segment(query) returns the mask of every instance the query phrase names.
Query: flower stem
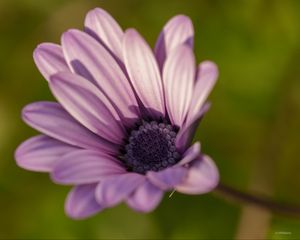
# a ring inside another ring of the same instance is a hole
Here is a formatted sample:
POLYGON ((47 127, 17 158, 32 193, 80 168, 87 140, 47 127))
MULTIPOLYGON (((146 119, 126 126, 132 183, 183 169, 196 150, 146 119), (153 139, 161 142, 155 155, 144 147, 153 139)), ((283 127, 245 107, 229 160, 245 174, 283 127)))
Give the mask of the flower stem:
POLYGON ((232 187, 220 183, 216 188, 216 192, 222 195, 232 199, 251 204, 267 209, 270 211, 275 213, 287 215, 299 218, 300 216, 300 206, 295 205, 276 202, 268 197, 266 196, 260 195, 256 195, 249 193, 243 192, 232 187))

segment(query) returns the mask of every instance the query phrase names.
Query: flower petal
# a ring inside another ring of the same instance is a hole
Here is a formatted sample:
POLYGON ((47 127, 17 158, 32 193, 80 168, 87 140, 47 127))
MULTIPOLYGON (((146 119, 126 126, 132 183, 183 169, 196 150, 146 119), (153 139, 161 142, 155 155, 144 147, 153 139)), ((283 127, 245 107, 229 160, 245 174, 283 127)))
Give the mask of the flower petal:
POLYGON ((72 184, 70 185, 84 184, 98 182, 105 177, 116 174, 124 173, 125 169, 121 165, 115 158, 109 155, 101 153, 96 151, 88 150, 79 150, 73 152, 66 155, 55 165, 53 170, 51 174, 52 181, 62 184, 72 184))
POLYGON ((190 106, 193 93, 193 88, 195 80, 195 58, 191 48, 181 45, 176 48, 172 50, 166 60, 164 69, 163 70, 163 81, 165 93, 166 103, 167 110, 170 117, 172 123, 178 126, 182 126, 190 106))
POLYGON ((104 94, 111 102, 123 120, 132 119, 134 120, 138 118, 139 114, 138 105, 136 98, 128 80, 119 66, 113 58, 103 46, 90 36, 87 34, 78 30, 70 30, 62 35, 62 42, 63 50, 71 69, 76 73, 96 84, 104 94))
POLYGON ((102 210, 104 208, 100 205, 99 205, 95 199, 94 192, 95 192, 96 184, 89 184, 85 185, 80 185, 73 188, 69 193, 65 203, 65 211, 68 216, 74 219, 83 219, 91 216, 102 210))
POLYGON ((85 19, 85 31, 99 41, 112 53, 118 58, 122 61, 122 40, 124 33, 119 25, 109 13, 104 10, 100 8, 96 8, 88 12, 85 19))
POLYGON ((205 61, 200 64, 198 68, 197 79, 195 84, 193 96, 189 111, 187 118, 187 122, 188 122, 192 119, 194 119, 194 116, 198 114, 204 103, 211 91, 215 84, 218 77, 218 69, 216 64, 212 62, 208 61, 205 61))
POLYGON ((55 96, 58 100, 71 115, 83 125, 93 132, 111 142, 121 144, 125 133, 125 131, 119 119, 117 122, 118 115, 114 108, 102 93, 90 83, 78 75, 61 72, 51 77, 50 83, 50 87, 55 96))
POLYGON ((219 175, 218 170, 215 164, 211 159, 211 158, 205 155, 202 155, 204 156, 200 157, 192 163, 189 169, 188 174, 184 182, 175 187, 178 192, 189 194, 200 194, 208 192, 213 190, 217 185, 219 181, 219 175))
POLYGON ((217 66, 213 63, 209 61, 204 61, 199 65, 198 69, 197 80, 194 87, 194 90, 192 99, 186 119, 183 125, 177 135, 176 140, 176 147, 180 150, 184 150, 191 141, 199 122, 204 115, 210 107, 210 103, 205 103, 205 101, 213 87, 217 79, 218 75, 218 71, 217 66))
POLYGON ((31 138, 22 143, 17 149, 15 153, 15 158, 18 165, 19 166, 25 169, 33 171, 48 172, 52 170, 55 163, 61 159, 64 155, 78 149, 76 147, 69 145, 57 140, 44 135, 40 135, 31 138))
POLYGON ((151 171, 147 172, 147 177, 152 184, 165 191, 173 189, 174 187, 182 182, 187 173, 187 169, 181 166, 175 166, 173 167, 167 168, 161 171, 157 172, 151 171))
POLYGON ((46 80, 50 81, 50 76, 58 72, 63 71, 70 71, 66 62, 61 48, 59 45, 51 43, 45 43, 38 45, 36 49, 35 48, 33 56, 36 65, 46 80))
POLYGON ((185 150, 192 140, 193 137, 200 121, 203 117, 205 113, 209 110, 210 106, 210 103, 206 102, 208 103, 205 103, 197 114, 193 116, 194 117, 188 121, 190 122, 185 122, 183 126, 180 129, 177 135, 175 145, 176 143, 176 147, 180 150, 185 150))
POLYGON ((98 202, 102 205, 106 207, 111 207, 118 204, 119 203, 124 200, 140 185, 145 181, 145 177, 143 175, 134 173, 127 173, 119 175, 110 177, 109 177, 102 180, 101 181, 97 186, 95 195, 98 202))
POLYGON ((62 108, 60 104, 53 102, 36 102, 26 106, 23 110, 22 113, 23 120, 29 125, 34 128, 51 137, 66 143, 72 145, 83 148, 92 149, 105 152, 112 153, 116 153, 118 150, 118 145, 113 144, 108 142, 85 128, 81 125, 71 116, 62 108))
POLYGON ((144 212, 149 212, 151 211, 158 205, 161 200, 163 196, 163 191, 158 188, 148 181, 146 180, 142 185, 138 187, 135 191, 126 201, 128 205, 128 206, 137 211, 144 212))
POLYGON ((200 154, 200 144, 201 143, 197 142, 195 143, 185 151, 185 152, 182 159, 178 162, 178 165, 183 165, 187 164, 192 161, 196 159, 200 154))
POLYGON ((157 63, 153 55, 152 51, 145 41, 139 34, 136 30, 132 29, 128 29, 125 33, 124 37, 123 48, 124 59, 126 68, 130 77, 132 83, 139 97, 143 104, 150 112, 150 114, 156 117, 160 115, 164 115, 165 111, 162 83, 157 63))
POLYGON ((160 34, 156 43, 155 50, 155 55, 159 64, 161 71, 163 68, 164 62, 171 51, 175 48, 180 45, 185 44, 191 48, 193 48, 194 32, 193 26, 192 22, 189 17, 182 15, 177 15, 169 20, 163 28, 162 32, 160 34))

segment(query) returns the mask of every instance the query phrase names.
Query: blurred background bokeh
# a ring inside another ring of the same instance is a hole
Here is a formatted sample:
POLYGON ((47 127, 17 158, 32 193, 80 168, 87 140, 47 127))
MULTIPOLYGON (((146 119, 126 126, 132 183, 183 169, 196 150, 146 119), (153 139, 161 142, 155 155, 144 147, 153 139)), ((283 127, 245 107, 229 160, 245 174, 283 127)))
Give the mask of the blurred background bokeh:
POLYGON ((122 205, 105 211, 90 219, 82 221, 74 221, 67 218, 63 210, 64 200, 69 188, 53 184, 46 174, 30 172, 17 167, 14 160, 14 150, 22 141, 37 133, 21 121, 20 112, 23 106, 33 101, 46 100, 53 100, 46 82, 36 68, 32 59, 32 52, 37 44, 43 42, 52 42, 59 43, 61 33, 70 28, 83 28, 84 17, 88 10, 95 7, 102 7, 111 13, 119 22, 123 28, 136 27, 153 46, 160 29, 167 20, 175 14, 182 13, 191 17, 195 27, 195 50, 198 62, 207 59, 215 60, 220 70, 220 78, 210 98, 213 104, 197 131, 196 138, 200 140, 204 151, 213 157, 219 168, 222 182, 244 191, 253 191, 268 195, 280 202, 300 204, 300 18, 300 1, 296 0, 198 0, 192 1, 172 0, 0 0, 0 191, 0 238, 54 239, 59 238, 112 239, 116 238, 139 239, 230 239, 238 238, 260 239, 300 239, 300 219, 272 214, 268 211, 245 204, 239 204, 223 199, 222 195, 214 193, 201 196, 189 196, 175 193, 172 198, 165 197, 162 203, 152 214, 139 214, 122 205))

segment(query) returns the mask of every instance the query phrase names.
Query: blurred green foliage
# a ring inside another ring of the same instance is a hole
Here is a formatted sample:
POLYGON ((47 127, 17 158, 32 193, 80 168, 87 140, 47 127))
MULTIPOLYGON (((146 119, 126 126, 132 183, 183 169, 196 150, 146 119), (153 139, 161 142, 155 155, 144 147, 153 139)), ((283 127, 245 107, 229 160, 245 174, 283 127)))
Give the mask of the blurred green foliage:
MULTIPOLYGON (((123 205, 105 211, 90 219, 83 221, 74 221, 67 218, 63 211, 64 199, 70 187, 55 186, 45 174, 24 171, 16 166, 14 159, 14 151, 18 143, 37 133, 25 125, 20 118, 20 112, 23 106, 31 102, 41 100, 52 100, 47 84, 34 65, 32 58, 32 51, 39 42, 59 42, 61 33, 70 28, 82 28, 85 14, 90 8, 101 7, 107 10, 119 21, 123 28, 136 27, 153 46, 156 38, 162 26, 171 16, 180 13, 190 16, 194 23, 196 34, 195 45, 197 60, 211 59, 219 65, 220 71, 219 81, 210 99, 214 104, 198 129, 196 138, 201 141, 203 150, 214 158, 219 167, 222 181, 243 190, 256 189, 271 196, 278 201, 300 203, 300 147, 300 1, 278 0, 197 0, 193 1, 175 0, 102 0, 0 0, 0 149, 0 238, 48 238, 86 238, 113 239, 117 238, 154 239, 231 239, 236 237, 240 229, 243 206, 226 201, 215 194, 209 194, 202 196, 186 196, 175 193, 170 199, 166 196, 162 203, 153 213, 144 215, 134 212, 123 205)), ((300 220, 274 215, 268 220, 265 238, 280 239, 300 239, 300 220), (280 235, 280 232, 290 232, 286 235, 280 235)))

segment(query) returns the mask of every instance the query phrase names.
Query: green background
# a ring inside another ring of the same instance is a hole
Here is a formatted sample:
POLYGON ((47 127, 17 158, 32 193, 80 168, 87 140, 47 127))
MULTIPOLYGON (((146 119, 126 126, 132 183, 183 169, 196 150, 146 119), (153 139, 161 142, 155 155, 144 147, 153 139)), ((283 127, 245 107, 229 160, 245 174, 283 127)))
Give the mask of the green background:
POLYGON ((136 27, 153 46, 160 29, 169 18, 179 13, 186 14, 192 18, 195 28, 195 50, 198 62, 207 59, 215 60, 220 70, 220 78, 210 98, 213 104, 197 131, 196 139, 201 141, 204 152, 212 156, 219 168, 222 182, 242 190, 268 194, 278 201, 300 204, 300 65, 300 1, 278 0, 225 0, 199 0, 195 1, 183 0, 109 0, 102 1, 64 0, 0 0, 0 7, 0 238, 48 238, 95 238, 104 239, 125 238, 134 239, 232 239, 237 238, 260 239, 300 239, 300 219, 272 214, 265 210, 225 200, 221 194, 212 193, 207 195, 189 196, 175 193, 171 199, 166 196, 158 208, 150 214, 135 213, 124 205, 109 209, 87 220, 81 221, 74 221, 66 217, 63 210, 64 199, 70 187, 54 185, 46 174, 30 172, 17 167, 13 157, 15 148, 24 140, 37 133, 21 122, 20 113, 23 106, 34 101, 53 99, 46 82, 36 68, 32 59, 32 51, 39 42, 59 42, 61 33, 70 28, 82 28, 85 15, 90 8, 103 7, 116 18, 123 28, 136 27))

